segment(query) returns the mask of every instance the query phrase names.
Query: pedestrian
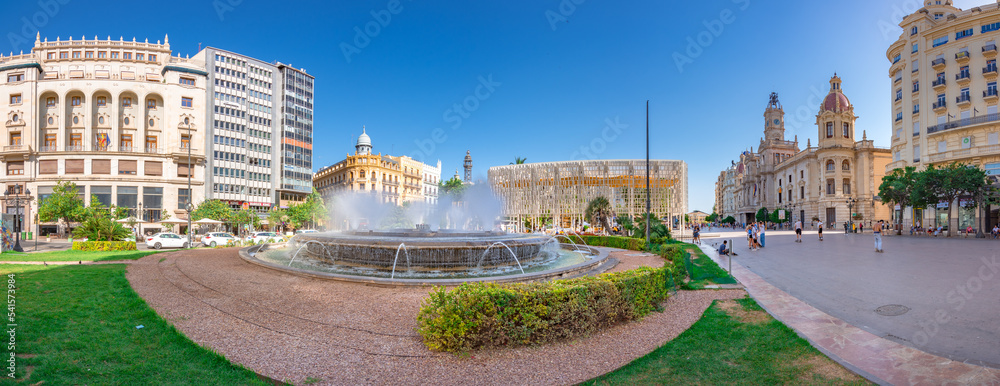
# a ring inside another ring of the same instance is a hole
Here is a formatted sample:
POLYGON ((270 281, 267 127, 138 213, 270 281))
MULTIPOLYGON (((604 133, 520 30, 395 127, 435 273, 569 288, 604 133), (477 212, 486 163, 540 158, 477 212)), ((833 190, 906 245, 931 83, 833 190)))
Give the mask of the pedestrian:
POLYGON ((823 241, 823 223, 821 222, 819 222, 818 227, 818 233, 819 241, 823 241))
POLYGON ((801 220, 797 220, 795 224, 796 242, 802 243, 801 237, 802 233, 802 224, 801 220))
POLYGON ((693 230, 693 243, 700 245, 701 244, 700 235, 700 227, 696 226, 695 226, 693 230))
POLYGON ((748 241, 748 248, 751 250, 755 249, 754 248, 754 243, 753 226, 751 225, 747 225, 746 229, 748 241))
POLYGON ((873 229, 874 238, 875 246, 875 251, 879 253, 883 253, 882 246, 882 240, 881 233, 882 233, 881 229, 883 224, 880 219, 878 226, 873 229))
POLYGON ((844 222, 843 227, 844 225, 844 231, 845 237, 849 232, 849 226, 847 222, 844 222))
POLYGON ((864 224, 862 223, 861 223, 858 225, 859 233, 863 233, 864 224))
POLYGON ((760 247, 765 247, 765 234, 766 226, 763 225, 763 222, 761 228, 760 226, 759 235, 760 247))

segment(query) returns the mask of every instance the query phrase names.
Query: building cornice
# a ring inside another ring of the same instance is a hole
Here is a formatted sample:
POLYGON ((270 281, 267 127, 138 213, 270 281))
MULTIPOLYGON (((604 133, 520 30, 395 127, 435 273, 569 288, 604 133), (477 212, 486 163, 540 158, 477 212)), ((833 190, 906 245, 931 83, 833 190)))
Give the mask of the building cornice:
POLYGON ((42 66, 38 63, 35 62, 31 63, 26 63, 16 64, 4 66, 0 66, 0 71, 14 70, 18 69, 27 68, 35 68, 41 72, 43 71, 42 66))

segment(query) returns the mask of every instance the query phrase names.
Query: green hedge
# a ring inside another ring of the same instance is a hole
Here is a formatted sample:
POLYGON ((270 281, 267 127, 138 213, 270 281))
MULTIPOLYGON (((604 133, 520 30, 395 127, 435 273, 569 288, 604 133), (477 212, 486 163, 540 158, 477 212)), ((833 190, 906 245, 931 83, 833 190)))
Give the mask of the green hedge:
POLYGON ((136 243, 132 241, 94 241, 78 242, 74 241, 72 247, 73 250, 86 251, 133 251, 137 250, 136 243))
POLYGON ((465 283, 449 292, 443 287, 436 287, 424 302, 418 316, 419 332, 428 348, 441 351, 460 352, 483 348, 541 344, 588 334, 622 322, 638 319, 657 309, 668 296, 668 281, 677 269, 670 265, 659 268, 642 267, 634 270, 588 277, 539 283, 496 284, 492 283, 465 283))
POLYGON ((644 239, 616 236, 595 236, 585 235, 581 236, 575 235, 570 236, 570 238, 579 245, 582 241, 589 246, 597 246, 631 250, 640 251, 646 250, 646 243, 644 239))

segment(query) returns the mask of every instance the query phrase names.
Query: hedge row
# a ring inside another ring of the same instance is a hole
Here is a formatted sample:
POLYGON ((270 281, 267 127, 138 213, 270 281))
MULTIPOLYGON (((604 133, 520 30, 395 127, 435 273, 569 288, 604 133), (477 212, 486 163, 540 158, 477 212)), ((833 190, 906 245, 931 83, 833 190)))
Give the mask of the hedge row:
POLYGON ((645 251, 647 246, 644 239, 616 236, 588 236, 590 235, 578 236, 573 235, 571 238, 575 243, 580 243, 581 238, 588 246, 597 246, 631 250, 640 251, 645 251))
POLYGON ((92 241, 80 242, 74 241, 72 245, 72 250, 87 251, 133 251, 137 250, 136 243, 132 241, 92 241))
POLYGON ((657 309, 668 296, 668 277, 675 276, 676 266, 667 265, 661 268, 642 267, 631 271, 603 274, 598 276, 538 283, 497 284, 493 283, 465 283, 449 292, 443 287, 436 287, 424 302, 418 316, 419 332, 428 348, 441 351, 462 352, 483 348, 543 344, 563 339, 586 335, 622 322, 638 319, 657 309))

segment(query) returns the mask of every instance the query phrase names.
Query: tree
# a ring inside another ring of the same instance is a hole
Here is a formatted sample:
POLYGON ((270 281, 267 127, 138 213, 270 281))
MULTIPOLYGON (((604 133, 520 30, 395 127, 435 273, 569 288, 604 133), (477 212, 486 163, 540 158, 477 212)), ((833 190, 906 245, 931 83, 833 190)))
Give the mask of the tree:
POLYGON ((728 216, 721 221, 722 223, 735 224, 736 220, 732 215, 728 216))
POLYGON ((961 196, 972 196, 981 190, 986 183, 985 170, 957 163, 953 163, 942 168, 931 165, 925 170, 919 173, 917 191, 921 193, 921 200, 927 203, 932 204, 939 202, 948 202, 948 207, 947 213, 948 237, 952 235, 951 221, 954 204, 961 196))
POLYGON ((279 227, 279 231, 283 233, 291 218, 289 212, 287 208, 282 208, 275 206, 270 209, 268 217, 269 222, 273 226, 279 227))
POLYGON ((234 211, 229 220, 234 223, 238 225, 250 225, 252 229, 257 229, 259 226, 261 221, 259 216, 255 211, 248 209, 243 209, 238 211, 234 211))
POLYGON ((636 229, 633 222, 631 218, 627 216, 619 216, 616 220, 619 225, 620 225, 620 229, 623 235, 630 237, 635 233, 636 229))
POLYGON ((516 165, 524 164, 527 158, 515 157, 515 161, 510 163, 510 165, 513 165, 518 164, 516 165))
POLYGON ((688 214, 684 214, 684 220, 686 224, 690 224, 691 222, 688 214))
POLYGON ((756 220, 762 222, 767 221, 770 217, 770 212, 764 206, 757 211, 756 216, 756 220))
POLYGON ((191 214, 192 221, 197 221, 206 218, 220 221, 227 222, 232 218, 235 212, 229 205, 222 201, 213 199, 204 201, 198 205, 196 209, 191 214))
POLYGON ((453 201, 459 201, 467 186, 459 179, 455 177, 447 181, 440 183, 440 194, 451 197, 453 201))
MULTIPOLYGON (((160 219, 161 223, 163 221, 170 220, 171 216, 168 210, 164 209, 161 212, 160 219)), ((164 223, 163 225, 169 232, 173 232, 173 228, 175 224, 169 223, 164 223)))
POLYGON ((288 210, 288 215, 292 223, 296 224, 295 227, 298 228, 307 224, 312 227, 315 227, 316 220, 324 221, 330 217, 322 198, 314 188, 313 192, 308 196, 304 202, 290 206, 288 210))
MULTIPOLYGON (((68 229, 70 222, 79 221, 86 213, 84 209, 84 205, 82 201, 79 197, 79 191, 77 186, 74 182, 60 180, 57 185, 53 188, 53 193, 40 203, 39 211, 38 212, 40 221, 48 222, 53 221, 57 221, 64 224, 68 229)), ((59 228, 60 235, 64 235, 64 228, 59 228)))
POLYGON ((783 209, 775 209, 769 216, 769 221, 773 222, 774 223, 783 223, 788 221, 788 215, 786 210, 786 212, 784 220, 780 218, 780 212, 785 210, 783 209))
POLYGON ((714 222, 719 219, 719 215, 717 213, 713 212, 713 213, 706 217, 706 221, 711 222, 709 223, 714 222))
POLYGON ((122 241, 132 236, 131 231, 125 228, 114 220, 108 217, 98 216, 94 217, 89 217, 77 228, 73 232, 75 238, 83 239, 85 238, 89 241, 122 241))
POLYGON ((605 233, 609 233, 610 229, 609 220, 613 216, 611 204, 607 197, 599 196, 589 202, 585 211, 585 217, 587 221, 594 225, 598 225, 603 228, 605 233))
MULTIPOLYGON (((898 205, 903 209, 913 205, 912 197, 914 188, 915 178, 915 168, 911 166, 894 169, 888 174, 884 176, 879 187, 879 196, 881 200, 891 206, 898 205)), ((901 223, 901 218, 896 218, 896 224, 901 223)), ((901 228, 897 230, 897 235, 901 233, 901 228)))

